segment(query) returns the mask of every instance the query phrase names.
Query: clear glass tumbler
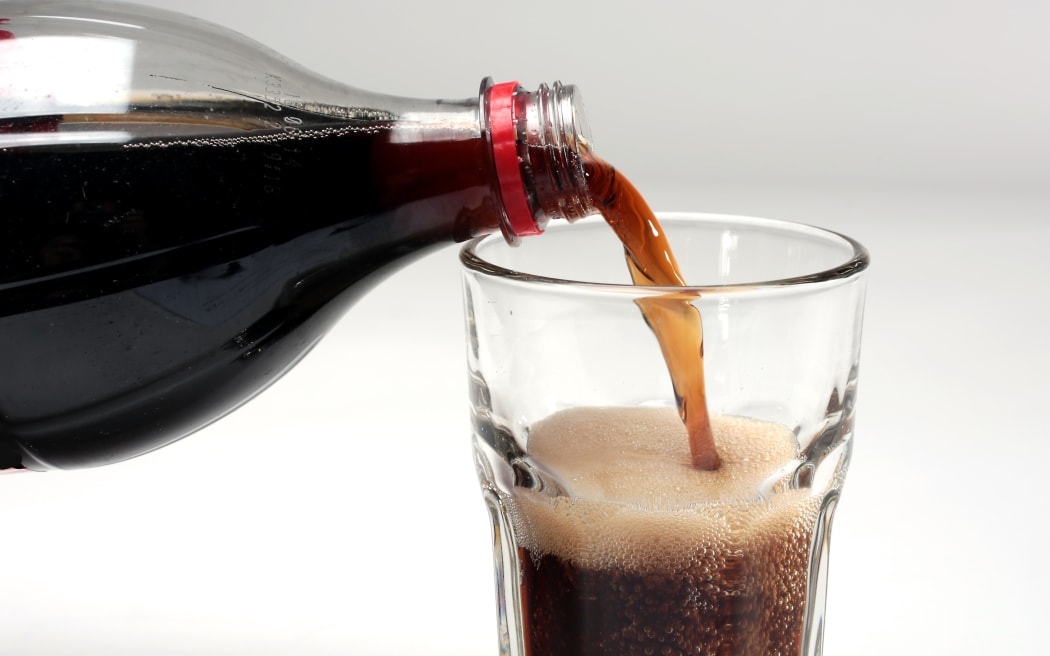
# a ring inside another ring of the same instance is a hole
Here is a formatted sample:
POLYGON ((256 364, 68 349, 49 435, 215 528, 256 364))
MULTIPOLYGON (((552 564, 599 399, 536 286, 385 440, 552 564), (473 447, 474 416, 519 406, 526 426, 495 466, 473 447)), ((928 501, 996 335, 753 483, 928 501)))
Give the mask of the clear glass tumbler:
POLYGON ((501 654, 513 656, 725 654, 814 656, 821 653, 830 524, 850 458, 868 254, 860 244, 842 235, 809 226, 755 218, 692 214, 661 214, 660 218, 690 288, 661 288, 632 286, 619 241, 599 218, 549 228, 548 234, 511 249, 498 236, 471 241, 462 250, 475 461, 493 530, 501 654), (639 310, 646 300, 672 293, 697 306, 705 328, 703 348, 707 401, 722 466, 712 472, 694 468, 663 355, 639 310))

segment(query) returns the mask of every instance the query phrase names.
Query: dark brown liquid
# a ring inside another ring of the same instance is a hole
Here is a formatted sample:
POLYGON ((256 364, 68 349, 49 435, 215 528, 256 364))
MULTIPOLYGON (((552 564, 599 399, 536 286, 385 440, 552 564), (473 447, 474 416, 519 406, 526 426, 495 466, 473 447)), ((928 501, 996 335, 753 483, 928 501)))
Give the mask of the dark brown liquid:
POLYGON ((489 148, 482 139, 422 143, 394 138, 395 126, 284 110, 298 130, 258 126, 259 103, 216 104, 210 113, 225 128, 197 134, 197 117, 173 101, 173 105, 127 117, 94 117, 141 136, 126 143, 75 143, 66 123, 84 118, 59 116, 0 119, 0 134, 24 135, 27 145, 0 149, 0 467, 73 468, 102 465, 146 453, 216 420, 276 379, 309 350, 349 305, 389 272, 427 249, 466 239, 496 225, 499 209, 484 162, 489 148))
POLYGON ((528 656, 646 656, 653 654, 704 656, 800 655, 805 599, 805 574, 808 561, 809 534, 787 533, 770 535, 763 545, 750 545, 745 555, 719 563, 708 561, 684 570, 633 571, 624 569, 590 569, 553 555, 537 556, 521 551, 525 651, 528 656), (786 584, 778 588, 768 583, 779 579, 786 584))
MULTIPOLYGON (((700 314, 689 295, 672 293, 637 300, 645 320, 658 340, 672 381, 680 414, 688 432, 693 463, 698 468, 708 470, 718 469, 720 461, 713 439, 707 405, 703 361, 703 328, 700 314)), ((623 244, 627 263, 634 284, 670 287, 686 285, 660 223, 638 190, 612 166, 588 151, 584 161, 592 200, 623 244)))
POLYGON ((553 415, 534 425, 529 438, 531 455, 567 495, 550 498, 544 488, 515 488, 507 502, 517 540, 523 644, 525 656, 645 656, 652 654, 799 656, 804 634, 809 572, 809 551, 820 499, 782 485, 767 499, 754 498, 755 488, 793 454, 794 437, 787 429, 738 418, 714 418, 715 429, 724 462, 718 472, 696 471, 684 467, 688 453, 670 409, 636 408, 578 408, 553 415), (574 445, 568 453, 562 444, 570 436, 574 445), (617 458, 603 456, 611 450, 617 458))

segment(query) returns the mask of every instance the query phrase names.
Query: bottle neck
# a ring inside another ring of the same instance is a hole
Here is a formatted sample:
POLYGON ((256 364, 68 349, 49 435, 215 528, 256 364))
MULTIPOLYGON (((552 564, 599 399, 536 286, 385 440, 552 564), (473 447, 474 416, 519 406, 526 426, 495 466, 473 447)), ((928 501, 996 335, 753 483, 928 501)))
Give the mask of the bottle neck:
POLYGON ((544 84, 535 92, 526 91, 515 82, 493 85, 488 79, 482 85, 482 120, 491 138, 494 164, 505 215, 500 225, 505 237, 513 243, 520 237, 541 233, 551 219, 577 220, 594 212, 587 188, 583 159, 590 142, 581 96, 575 86, 556 83, 551 88, 544 84))

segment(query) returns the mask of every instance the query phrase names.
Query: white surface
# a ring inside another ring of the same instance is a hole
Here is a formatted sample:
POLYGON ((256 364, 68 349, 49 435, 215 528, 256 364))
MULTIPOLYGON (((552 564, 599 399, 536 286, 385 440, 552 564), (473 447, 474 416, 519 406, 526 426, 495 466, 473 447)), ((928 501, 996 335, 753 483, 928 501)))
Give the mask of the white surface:
MULTIPOLYGON (((771 3, 603 3, 422 3, 277 3, 181 1, 181 9, 234 26, 317 70, 362 87, 418 96, 470 95, 483 75, 520 79, 529 86, 560 77, 583 88, 599 149, 633 179, 658 208, 757 215, 805 221, 844 231, 864 242, 873 253, 854 462, 834 527, 826 655, 1044 653, 1050 567, 1046 561, 1045 473, 1050 454, 1044 419, 1050 353, 1046 341, 1050 230, 1050 96, 1047 4, 1032 2, 883 3, 865 10, 808 1, 770 12, 771 3)), ((0 477, 0 655, 133 654, 415 654, 479 656, 496 654, 489 534, 470 459, 457 252, 451 247, 399 272, 362 301, 300 367, 236 415, 172 447, 129 463, 93 471, 0 477)))

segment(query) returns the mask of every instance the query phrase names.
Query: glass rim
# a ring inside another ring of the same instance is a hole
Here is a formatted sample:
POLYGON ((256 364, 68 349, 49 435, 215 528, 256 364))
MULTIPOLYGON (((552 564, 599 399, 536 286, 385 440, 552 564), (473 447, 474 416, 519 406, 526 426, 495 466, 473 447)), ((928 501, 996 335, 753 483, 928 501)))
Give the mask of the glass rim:
MULTIPOLYGON (((698 294, 705 293, 792 287, 847 280, 864 272, 870 264, 870 254, 861 243, 849 236, 829 229, 793 221, 727 214, 695 212, 655 212, 659 220, 696 220, 727 221, 743 225, 788 229, 815 236, 838 239, 852 250, 851 257, 839 265, 806 274, 782 278, 725 284, 670 286, 638 286, 628 283, 615 283, 561 278, 515 270, 489 261, 477 252, 482 243, 498 240, 505 241, 500 233, 476 237, 465 243, 460 250, 460 262, 465 269, 487 276, 540 285, 568 286, 637 293, 643 289, 646 295, 688 292, 698 294)), ((580 220, 597 222, 602 220, 599 215, 580 220)), ((573 229, 567 225, 556 230, 573 229)))

